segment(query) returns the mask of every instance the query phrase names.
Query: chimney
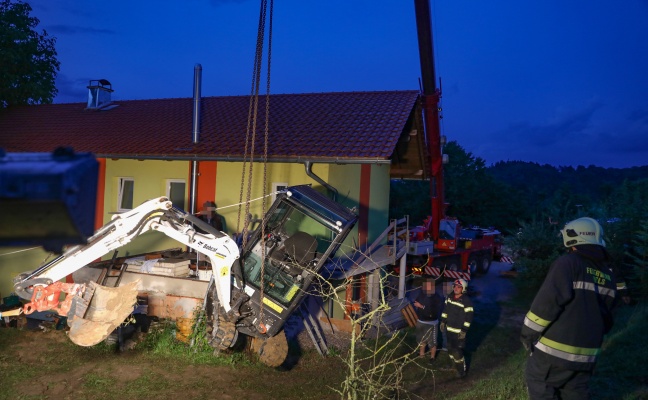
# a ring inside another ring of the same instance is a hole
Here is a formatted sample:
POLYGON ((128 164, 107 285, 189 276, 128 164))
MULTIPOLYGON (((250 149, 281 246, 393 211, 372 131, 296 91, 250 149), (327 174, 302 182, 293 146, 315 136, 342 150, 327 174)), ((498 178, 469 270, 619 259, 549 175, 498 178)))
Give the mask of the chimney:
POLYGON ((110 82, 104 79, 100 79, 98 80, 90 80, 87 88, 89 89, 88 96, 88 101, 86 109, 100 109, 111 103, 111 93, 114 91, 110 82))
POLYGON ((194 74, 193 97, 193 115, 192 140, 195 145, 199 142, 201 117, 201 88, 202 72, 202 68, 201 64, 196 64, 194 68, 194 74))

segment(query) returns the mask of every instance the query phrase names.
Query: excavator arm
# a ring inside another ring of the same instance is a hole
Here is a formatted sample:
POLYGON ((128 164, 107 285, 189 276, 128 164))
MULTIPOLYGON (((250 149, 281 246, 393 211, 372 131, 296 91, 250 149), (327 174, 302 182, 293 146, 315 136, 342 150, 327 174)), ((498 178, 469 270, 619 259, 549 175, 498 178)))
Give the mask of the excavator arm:
POLYGON ((72 247, 52 261, 41 266, 32 272, 19 275, 14 281, 15 292, 29 303, 23 307, 26 314, 36 311, 53 310, 68 316, 69 338, 78 345, 91 346, 105 339, 133 310, 137 295, 138 281, 114 288, 103 287, 94 282, 82 284, 60 282, 63 278, 113 250, 125 245, 146 232, 158 231, 203 254, 210 260, 213 273, 205 295, 204 304, 207 324, 211 329, 210 344, 218 350, 234 347, 240 334, 252 339, 252 347, 267 366, 279 366, 285 359, 288 349, 283 329, 286 320, 301 304, 311 285, 334 257, 358 219, 355 213, 307 185, 289 187, 278 194, 260 226, 251 235, 245 246, 240 251, 234 240, 195 217, 173 207, 166 197, 149 200, 131 211, 117 215, 89 239, 87 244, 72 247), (68 294, 63 301, 58 301, 64 292, 68 294))
POLYGON ((230 311, 231 285, 231 267, 240 255, 237 245, 229 236, 212 228, 199 219, 173 207, 171 202, 165 196, 148 201, 128 212, 115 215, 111 221, 96 232, 85 245, 74 246, 53 260, 41 266, 32 272, 19 275, 14 281, 15 292, 24 299, 29 301, 24 307, 25 315, 38 311, 54 310, 63 315, 67 315, 70 328, 70 338, 77 344, 87 346, 93 345, 104 339, 132 312, 137 296, 137 282, 119 288, 106 288, 92 282, 88 284, 75 284, 59 282, 65 277, 113 250, 128 244, 137 237, 149 231, 158 231, 207 256, 211 262, 218 301, 226 313, 230 311), (195 225, 199 228, 208 233, 197 232, 195 225), (65 299, 60 301, 61 293, 66 293, 65 299))

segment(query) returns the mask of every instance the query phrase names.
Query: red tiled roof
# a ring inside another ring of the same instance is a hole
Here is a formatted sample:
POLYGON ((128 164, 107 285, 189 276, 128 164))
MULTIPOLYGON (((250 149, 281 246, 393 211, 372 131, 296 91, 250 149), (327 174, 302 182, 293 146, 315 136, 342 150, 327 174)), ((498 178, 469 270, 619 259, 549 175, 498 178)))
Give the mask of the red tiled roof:
MULTIPOLYGON (((243 158, 250 96, 202 97, 202 118, 198 145, 192 143, 192 98, 114 101, 116 107, 105 111, 85 110, 84 103, 56 104, 12 107, 0 111, 0 147, 9 152, 49 152, 60 146, 71 146, 76 152, 93 152, 99 157, 114 158, 137 158, 237 160, 243 158)), ((418 96, 417 91, 384 91, 380 92, 353 92, 302 94, 280 94, 271 96, 268 155, 270 159, 287 161, 308 160, 334 160, 364 162, 389 159, 415 107, 418 96)), ((257 159, 262 153, 265 112, 265 97, 260 95, 255 151, 257 159)))

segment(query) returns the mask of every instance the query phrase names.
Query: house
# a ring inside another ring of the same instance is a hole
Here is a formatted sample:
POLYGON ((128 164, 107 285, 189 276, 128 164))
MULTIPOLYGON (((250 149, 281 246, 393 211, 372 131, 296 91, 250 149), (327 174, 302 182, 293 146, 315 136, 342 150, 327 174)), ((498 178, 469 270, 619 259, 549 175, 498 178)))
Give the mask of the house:
MULTIPOLYGON (((213 200, 226 221, 226 231, 231 234, 242 230, 238 203, 247 196, 242 184, 248 180, 250 163, 246 156, 253 143, 247 134, 250 96, 232 96, 110 101, 112 89, 107 81, 91 81, 89 103, 55 104, 11 107, 0 111, 0 147, 7 152, 50 152, 60 146, 68 146, 79 152, 93 152, 99 161, 99 179, 95 224, 97 228, 110 220, 111 216, 151 198, 166 195, 179 207, 197 213, 204 201, 213 200)), ((267 164, 263 163, 263 145, 265 137, 266 97, 259 97, 251 191, 252 200, 283 187, 299 184, 311 184, 335 197, 341 204, 358 210, 360 220, 349 240, 349 246, 366 246, 379 236, 388 224, 389 190, 390 178, 424 177, 425 163, 419 92, 402 91, 277 94, 270 96, 267 138, 267 164)), ((0 294, 12 291, 12 278, 19 273, 39 266, 46 255, 42 250, 18 251, 26 249, 4 248, 0 260, 0 294)), ((153 232, 124 247, 120 252, 134 254, 178 246, 177 242, 153 232)), ((261 200, 251 203, 250 214, 261 217, 261 200)))

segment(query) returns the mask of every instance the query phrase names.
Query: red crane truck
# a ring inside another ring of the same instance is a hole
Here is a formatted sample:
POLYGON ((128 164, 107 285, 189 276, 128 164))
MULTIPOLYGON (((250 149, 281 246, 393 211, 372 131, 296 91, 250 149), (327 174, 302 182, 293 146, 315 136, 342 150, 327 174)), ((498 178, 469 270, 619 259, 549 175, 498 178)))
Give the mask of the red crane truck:
POLYGON ((501 253, 500 232, 494 229, 473 227, 463 228, 457 218, 446 216, 445 212, 447 205, 444 198, 444 190, 443 167, 445 159, 441 149, 445 142, 440 133, 440 105, 441 91, 436 84, 436 78, 431 24, 432 18, 429 0, 414 0, 421 69, 423 118, 430 178, 431 214, 425 221, 424 225, 415 228, 410 231, 407 253, 408 265, 413 273, 437 277, 442 276, 451 279, 461 278, 470 280, 472 274, 487 272, 493 260, 499 260, 501 253))

